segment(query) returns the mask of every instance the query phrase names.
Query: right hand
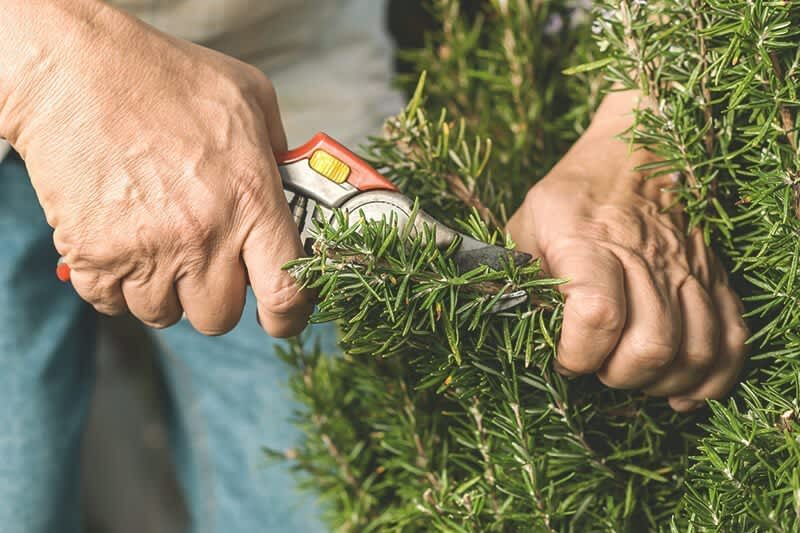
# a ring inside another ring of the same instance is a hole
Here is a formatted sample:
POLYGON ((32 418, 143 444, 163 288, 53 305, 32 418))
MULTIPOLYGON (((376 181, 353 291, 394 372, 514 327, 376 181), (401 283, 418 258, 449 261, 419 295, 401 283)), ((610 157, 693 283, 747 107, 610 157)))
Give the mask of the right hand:
POLYGON ((687 234, 687 222, 683 209, 675 203, 673 176, 648 176, 637 168, 657 160, 655 155, 641 149, 631 151, 629 145, 615 136, 631 126, 634 93, 619 92, 606 98, 591 126, 549 174, 530 190, 520 209, 509 219, 508 230, 521 249, 541 258, 543 268, 552 276, 569 280, 558 288, 565 296, 564 321, 557 351, 556 369, 567 375, 595 373, 610 388, 639 389, 650 395, 666 397, 675 411, 689 411, 703 405, 706 399, 721 399, 736 383, 747 353, 748 328, 742 319, 742 303, 728 284, 727 274, 714 252, 705 245, 700 229, 687 234))
POLYGON ((242 316, 248 277, 257 298, 260 323, 273 337, 296 335, 305 325, 313 303, 307 291, 302 291, 282 265, 304 253, 287 205, 273 153, 287 148, 274 89, 268 79, 255 68, 211 50, 170 37, 104 4, 82 3, 93 7, 91 15, 80 20, 75 12, 65 19, 60 41, 11 93, 11 113, 3 118, 4 134, 23 156, 49 223, 55 230, 54 245, 72 269, 72 284, 81 297, 103 313, 113 315, 129 311, 150 327, 162 328, 177 322, 184 312, 197 331, 210 335, 222 334, 233 328, 242 316))

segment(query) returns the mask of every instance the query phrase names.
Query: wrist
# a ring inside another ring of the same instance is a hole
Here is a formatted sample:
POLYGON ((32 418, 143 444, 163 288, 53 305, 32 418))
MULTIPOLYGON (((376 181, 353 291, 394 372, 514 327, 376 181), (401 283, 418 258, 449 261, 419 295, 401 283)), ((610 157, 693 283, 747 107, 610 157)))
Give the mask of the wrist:
POLYGON ((3 6, 3 16, 0 20, 0 31, 5 37, 0 42, 0 137, 5 138, 19 149, 29 125, 39 116, 47 116, 51 113, 66 82, 65 72, 83 50, 92 50, 90 37, 97 16, 104 8, 104 4, 98 0, 10 0, 8 4, 3 6))
POLYGON ((657 159, 656 155, 638 145, 633 145, 625 139, 625 133, 633 126, 636 110, 646 104, 638 91, 620 91, 611 93, 605 97, 587 130, 545 179, 554 179, 571 184, 584 190, 611 191, 640 191, 651 186, 646 184, 648 179, 645 172, 636 169, 657 159))
POLYGON ((584 135, 590 137, 595 135, 607 137, 617 137, 632 127, 634 123, 636 110, 648 106, 641 93, 637 90, 626 90, 624 91, 614 91, 607 94, 601 103, 584 135))

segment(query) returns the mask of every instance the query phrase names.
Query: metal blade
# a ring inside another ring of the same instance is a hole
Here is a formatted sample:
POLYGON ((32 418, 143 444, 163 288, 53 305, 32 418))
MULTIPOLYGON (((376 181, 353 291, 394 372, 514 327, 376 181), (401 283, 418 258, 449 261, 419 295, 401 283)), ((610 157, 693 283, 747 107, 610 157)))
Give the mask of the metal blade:
POLYGON ((485 265, 494 270, 501 270, 505 265, 507 261, 512 260, 517 266, 521 266, 530 262, 533 257, 529 254, 508 249, 498 246, 484 243, 466 235, 460 234, 462 240, 459 248, 453 256, 453 258, 460 271, 469 271, 481 265, 485 265))
MULTIPOLYGON (((518 267, 530 262, 533 257, 529 254, 507 249, 502 247, 485 243, 460 233, 461 241, 459 248, 453 255, 453 259, 460 271, 464 272, 485 265, 494 270, 499 270, 505 267, 508 261, 513 261, 518 267)), ((511 309, 528 301, 529 297, 528 293, 522 289, 504 295, 492 306, 491 313, 497 313, 511 309)))
POLYGON ((528 301, 529 297, 528 293, 524 290, 519 290, 504 295, 491 307, 491 313, 497 313, 511 309, 528 301))

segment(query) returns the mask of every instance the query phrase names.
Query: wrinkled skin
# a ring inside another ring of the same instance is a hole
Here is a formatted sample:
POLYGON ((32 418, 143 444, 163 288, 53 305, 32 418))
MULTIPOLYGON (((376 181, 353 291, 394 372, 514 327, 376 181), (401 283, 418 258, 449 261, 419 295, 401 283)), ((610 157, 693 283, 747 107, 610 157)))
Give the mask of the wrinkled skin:
POLYGON ((557 166, 529 192, 523 204, 510 220, 507 229, 520 248, 542 258, 544 268, 550 275, 568 280, 560 289, 565 297, 564 325, 557 351, 556 369, 568 375, 595 373, 601 381, 612 388, 639 389, 650 395, 668 397, 673 410, 688 411, 699 407, 705 399, 723 397, 735 384, 746 354, 745 342, 749 334, 741 317, 742 303, 727 283, 727 276, 715 254, 706 247, 698 230, 687 235, 685 218, 679 207, 668 208, 673 202, 671 177, 646 178, 634 168, 654 159, 645 150, 633 150, 613 137, 628 128, 636 96, 628 92, 608 96, 592 125, 557 166))
POLYGON ((199 332, 212 335, 228 332, 241 318, 248 281, 257 296, 260 322, 274 336, 296 335, 305 325, 312 306, 310 298, 280 266, 303 253, 282 189, 273 153, 287 148, 274 88, 259 70, 211 50, 170 37, 102 3, 90 0, 61 3, 12 0, 6 17, 24 27, 27 17, 35 17, 39 30, 26 34, 39 54, 27 63, 21 57, 19 74, 12 85, 6 78, 0 100, 0 131, 23 156, 48 221, 54 229, 54 245, 72 268, 72 282, 78 294, 102 313, 117 314, 129 311, 148 325, 162 329, 180 320, 183 312, 199 332))

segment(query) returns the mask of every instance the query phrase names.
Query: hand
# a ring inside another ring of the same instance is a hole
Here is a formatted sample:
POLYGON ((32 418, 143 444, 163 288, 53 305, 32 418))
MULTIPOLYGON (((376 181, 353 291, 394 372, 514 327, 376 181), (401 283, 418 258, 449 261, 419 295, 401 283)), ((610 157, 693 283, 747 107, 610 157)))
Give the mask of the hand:
POLYGON ((61 44, 53 47, 7 97, 6 116, 0 116, 3 132, 25 158, 34 186, 54 234, 55 247, 72 268, 72 282, 78 294, 102 313, 118 314, 128 310, 150 327, 164 328, 178 321, 184 311, 196 330, 212 336, 230 331, 242 316, 248 277, 257 298, 260 322, 272 336, 293 336, 305 326, 312 305, 308 293, 301 291, 281 265, 303 253, 297 230, 286 203, 273 153, 287 148, 274 88, 258 70, 216 52, 169 37, 120 12, 96 2, 72 2, 83 9, 61 14, 61 44))
POLYGON ((621 93, 603 104, 594 124, 547 177, 531 189, 523 204, 508 223, 508 230, 520 248, 542 258, 544 268, 550 275, 569 280, 560 288, 565 297, 564 323, 557 352, 556 368, 566 374, 596 373, 601 381, 612 388, 636 388, 655 396, 667 396, 673 409, 684 412, 700 406, 705 398, 720 398, 734 386, 743 362, 748 331, 741 317, 742 306, 736 294, 728 287, 726 274, 715 255, 705 245, 699 230, 687 235, 685 219, 680 207, 670 209, 674 199, 667 189, 674 186, 671 176, 648 180, 634 168, 654 158, 642 149, 631 153, 626 143, 612 138, 628 127, 615 118, 603 123, 602 114, 620 117, 620 104, 627 99, 627 116, 632 108, 630 93, 621 93))

